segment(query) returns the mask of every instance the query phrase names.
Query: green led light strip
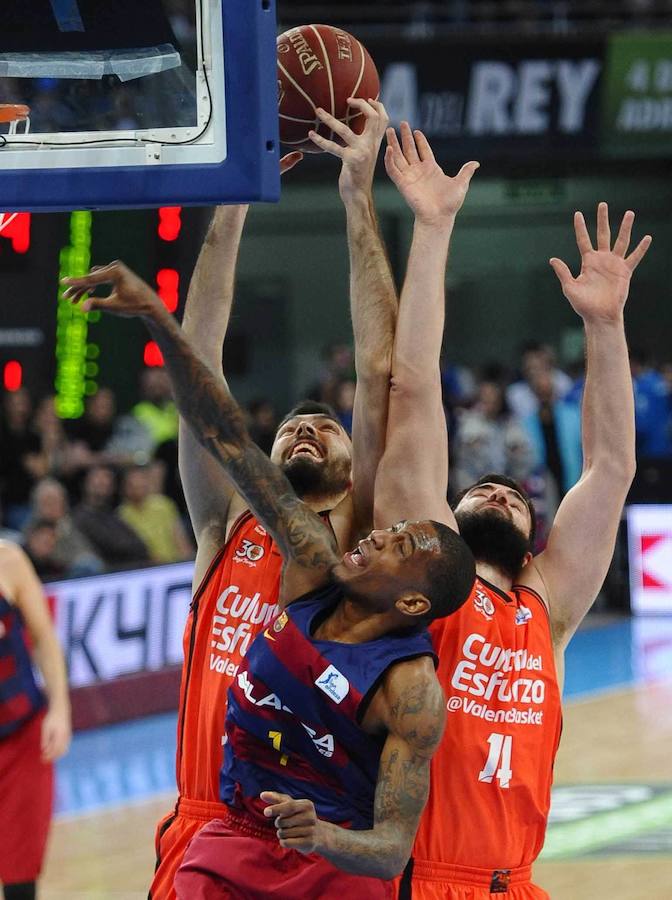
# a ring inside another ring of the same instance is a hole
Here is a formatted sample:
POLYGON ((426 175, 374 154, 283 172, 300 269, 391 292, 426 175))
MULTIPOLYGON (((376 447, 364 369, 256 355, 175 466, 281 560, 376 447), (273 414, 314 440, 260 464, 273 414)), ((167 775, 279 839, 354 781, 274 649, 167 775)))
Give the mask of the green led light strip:
POLYGON ((88 323, 98 321, 100 317, 100 312, 83 313, 80 305, 74 305, 63 296, 65 288, 60 280, 67 277, 81 277, 89 271, 91 254, 92 213, 88 211, 75 211, 70 216, 70 244, 60 251, 58 302, 57 306, 55 404, 57 416, 67 419, 77 419, 84 413, 84 397, 96 394, 99 368, 96 361, 100 352, 99 346, 88 342, 88 323))

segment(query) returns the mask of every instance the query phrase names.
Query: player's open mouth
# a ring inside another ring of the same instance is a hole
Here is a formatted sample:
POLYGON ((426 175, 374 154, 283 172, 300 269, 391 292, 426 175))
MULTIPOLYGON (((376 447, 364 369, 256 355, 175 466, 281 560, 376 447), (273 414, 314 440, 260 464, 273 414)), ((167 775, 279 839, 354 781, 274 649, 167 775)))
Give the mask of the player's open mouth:
POLYGON ((364 568, 367 564, 367 559, 359 547, 344 555, 343 560, 345 563, 351 567, 358 568, 364 568))
POLYGON ((292 449, 289 455, 288 459, 292 459, 300 455, 307 455, 314 459, 321 461, 324 457, 324 455, 315 443, 303 441, 296 444, 292 449))

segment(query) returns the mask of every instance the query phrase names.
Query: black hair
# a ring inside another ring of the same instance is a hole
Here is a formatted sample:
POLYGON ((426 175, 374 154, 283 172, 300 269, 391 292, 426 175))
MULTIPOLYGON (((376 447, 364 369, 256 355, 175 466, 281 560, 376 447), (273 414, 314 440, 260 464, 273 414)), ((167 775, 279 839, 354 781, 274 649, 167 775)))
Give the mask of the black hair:
POLYGON ((427 623, 455 612, 461 607, 471 594, 476 576, 475 563, 473 555, 465 542, 456 531, 441 523, 433 521, 431 523, 438 535, 441 549, 440 555, 432 557, 427 566, 425 587, 423 592, 431 604, 431 608, 424 619, 427 623))
POLYGON ((293 407, 283 418, 278 426, 278 430, 291 419, 301 415, 320 415, 331 419, 343 427, 334 409, 328 404, 311 400, 303 400, 293 407))
POLYGON ((465 495, 475 487, 488 483, 499 484, 510 488, 518 492, 526 503, 529 513, 531 522, 529 538, 529 545, 533 548, 536 535, 537 523, 536 511, 534 505, 530 496, 520 483, 513 479, 507 476, 495 473, 486 473, 470 486, 462 490, 457 496, 451 506, 454 511, 465 495))

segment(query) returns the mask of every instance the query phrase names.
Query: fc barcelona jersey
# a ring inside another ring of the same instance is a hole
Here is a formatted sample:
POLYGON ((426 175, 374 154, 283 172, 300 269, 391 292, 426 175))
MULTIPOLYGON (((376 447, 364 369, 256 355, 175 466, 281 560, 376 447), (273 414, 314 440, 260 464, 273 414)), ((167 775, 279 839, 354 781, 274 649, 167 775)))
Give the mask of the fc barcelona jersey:
POLYGON ((553 764, 561 733, 561 706, 548 613, 542 599, 528 587, 515 587, 508 593, 478 578, 471 597, 456 614, 431 624, 430 630, 439 660, 438 674, 447 702, 447 720, 443 739, 432 761, 430 795, 415 842, 413 856, 416 860, 487 869, 512 869, 532 864, 542 848, 549 811, 553 764))
POLYGON ((291 604, 252 644, 229 692, 224 760, 221 778, 221 800, 229 805, 257 816, 267 825, 259 795, 262 790, 273 790, 314 801, 319 818, 359 830, 373 827, 374 795, 385 735, 373 736, 362 730, 361 721, 369 700, 389 667, 401 661, 433 654, 429 634, 423 629, 393 633, 365 643, 349 644, 313 638, 314 630, 342 598, 342 588, 332 583, 291 604))
POLYGON ((7 737, 18 729, 46 705, 45 697, 37 685, 33 672, 31 659, 25 639, 25 630, 23 618, 19 610, 0 595, 0 739, 7 737))

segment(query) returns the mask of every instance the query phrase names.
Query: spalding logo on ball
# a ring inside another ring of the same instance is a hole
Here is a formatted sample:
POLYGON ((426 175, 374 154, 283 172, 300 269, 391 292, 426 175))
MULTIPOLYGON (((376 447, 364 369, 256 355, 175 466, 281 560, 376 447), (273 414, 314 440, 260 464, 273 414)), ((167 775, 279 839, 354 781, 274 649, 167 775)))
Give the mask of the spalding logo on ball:
POLYGON ((316 116, 316 109, 320 107, 349 126, 356 133, 360 133, 366 123, 362 113, 347 105, 348 98, 378 99, 380 87, 379 77, 374 63, 366 49, 354 36, 338 28, 325 25, 305 25, 291 29, 277 37, 278 77, 278 94, 281 142, 304 152, 322 152, 308 137, 308 131, 313 130, 330 140, 339 140, 316 116))

